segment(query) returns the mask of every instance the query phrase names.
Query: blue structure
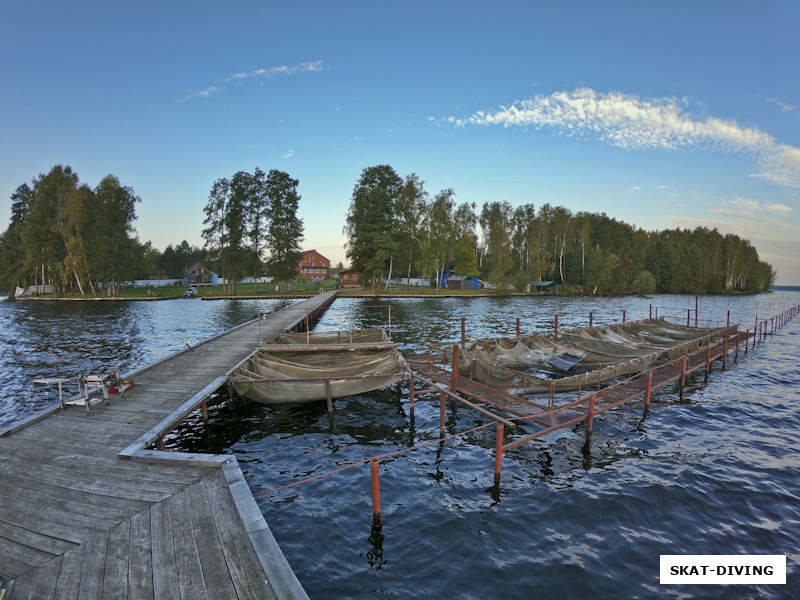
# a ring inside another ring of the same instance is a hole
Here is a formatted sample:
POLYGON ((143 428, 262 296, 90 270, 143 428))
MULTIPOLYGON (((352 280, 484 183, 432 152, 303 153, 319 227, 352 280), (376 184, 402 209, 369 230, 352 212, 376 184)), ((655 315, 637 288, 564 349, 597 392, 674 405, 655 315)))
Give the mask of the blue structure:
POLYGON ((478 276, 456 276, 454 270, 445 270, 442 274, 440 280, 440 287, 447 289, 480 289, 480 284, 478 276))
POLYGON ((183 274, 183 284, 187 286, 210 285, 214 285, 218 284, 218 275, 206 267, 201 263, 195 263, 183 274))

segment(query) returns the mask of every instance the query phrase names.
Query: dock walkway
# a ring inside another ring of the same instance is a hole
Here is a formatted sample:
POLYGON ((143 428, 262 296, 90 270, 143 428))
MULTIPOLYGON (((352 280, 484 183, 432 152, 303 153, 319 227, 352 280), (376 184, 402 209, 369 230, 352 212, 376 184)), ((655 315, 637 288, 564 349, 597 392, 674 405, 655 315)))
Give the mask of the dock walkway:
POLYGON ((291 570, 261 514, 233 455, 193 455, 152 451, 135 444, 186 405, 188 399, 209 395, 231 368, 246 357, 260 341, 305 321, 308 312, 327 306, 337 293, 330 291, 224 333, 135 373, 135 387, 112 399, 110 404, 98 403, 88 412, 82 407, 52 408, 0 431, 0 575, 4 579, 0 599, 195 599, 307 599, 306 593, 291 570))

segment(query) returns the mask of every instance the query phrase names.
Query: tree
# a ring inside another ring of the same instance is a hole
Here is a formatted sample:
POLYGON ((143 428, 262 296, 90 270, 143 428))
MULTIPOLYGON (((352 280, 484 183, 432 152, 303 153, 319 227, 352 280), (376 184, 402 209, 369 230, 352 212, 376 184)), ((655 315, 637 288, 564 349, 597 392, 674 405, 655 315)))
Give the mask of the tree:
POLYGON ((403 183, 393 168, 387 165, 379 165, 365 168, 354 188, 350 206, 348 210, 344 232, 347 237, 346 254, 353 267, 372 280, 373 289, 377 288, 377 279, 388 265, 390 271, 393 258, 398 251, 397 239, 394 234, 396 205, 403 183))
POLYGON ((411 268, 420 262, 422 253, 424 218, 428 204, 428 195, 423 186, 424 182, 420 181, 417 175, 413 173, 406 177, 396 204, 397 208, 395 234, 397 238, 396 245, 400 256, 407 262, 407 284, 410 288, 411 268))
POLYGON ((656 282, 654 276, 648 271, 641 271, 636 276, 631 285, 634 292, 640 296, 644 296, 652 294, 656 291, 656 282))
POLYGON ((245 209, 245 216, 247 233, 254 256, 253 272, 254 284, 254 293, 258 294, 258 280, 260 268, 262 264, 263 242, 264 233, 269 224, 270 204, 264 172, 257 167, 252 176, 249 202, 245 209))
POLYGON ((287 173, 272 169, 265 180, 265 195, 269 203, 270 220, 265 244, 270 253, 267 263, 267 272, 279 281, 288 282, 297 274, 298 264, 301 257, 300 244, 303 239, 303 221, 297 217, 297 213, 300 197, 297 192, 298 180, 291 178, 287 173))

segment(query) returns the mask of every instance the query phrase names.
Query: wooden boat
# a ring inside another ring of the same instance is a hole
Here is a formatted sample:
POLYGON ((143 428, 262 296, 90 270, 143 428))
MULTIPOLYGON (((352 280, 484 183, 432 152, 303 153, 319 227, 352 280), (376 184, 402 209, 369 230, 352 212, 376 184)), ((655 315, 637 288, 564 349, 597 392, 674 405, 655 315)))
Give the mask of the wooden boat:
POLYGON ((270 344, 260 346, 230 374, 229 379, 239 394, 257 402, 268 404, 303 402, 338 398, 367 392, 389 386, 401 380, 407 373, 405 360, 383 330, 361 330, 304 334, 281 334, 270 344))

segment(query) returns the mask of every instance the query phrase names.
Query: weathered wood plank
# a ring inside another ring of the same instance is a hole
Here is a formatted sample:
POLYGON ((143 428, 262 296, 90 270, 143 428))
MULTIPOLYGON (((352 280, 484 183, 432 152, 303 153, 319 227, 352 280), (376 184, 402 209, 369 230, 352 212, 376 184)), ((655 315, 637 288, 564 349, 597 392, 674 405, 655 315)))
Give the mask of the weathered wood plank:
POLYGON ((206 588, 192 522, 191 509, 189 503, 188 494, 185 490, 174 495, 169 499, 173 541, 175 554, 177 577, 182 598, 198 600, 209 600, 206 588))
POLYGON ((63 555, 63 559, 58 579, 54 596, 54 600, 73 600, 79 597, 78 595, 81 578, 83 562, 86 550, 85 546, 78 546, 63 555))
POLYGON ((52 600, 55 594, 56 586, 59 578, 63 560, 64 557, 60 556, 55 559, 48 562, 36 569, 36 580, 31 595, 31 600, 52 600))
POLYGON ((153 506, 150 511, 151 521, 151 533, 153 580, 154 593, 156 598, 167 600, 180 600, 180 592, 176 572, 176 565, 172 532, 170 501, 165 500, 153 506))
MULTIPOLYGON (((235 598, 237 594, 224 555, 204 484, 202 482, 188 488, 188 499, 192 517, 193 527, 205 583, 210 598, 235 598)), ((215 506, 215 510, 220 508, 215 506)))
POLYGON ((84 545, 85 549, 81 571, 81 578, 78 596, 81 600, 101 600, 103 588, 105 561, 108 542, 108 531, 91 537, 84 545))
POLYGON ((105 560, 102 596, 103 600, 127 600, 128 587, 130 528, 130 520, 125 520, 109 531, 108 543, 105 560))
POLYGON ((255 600, 276 598, 273 590, 265 583, 266 577, 259 564, 252 547, 248 542, 248 536, 237 513, 222 472, 214 476, 209 476, 204 481, 210 504, 213 508, 212 512, 230 574, 236 588, 239 598, 255 600))
POLYGON ((15 578, 12 583, 9 596, 9 600, 30 600, 35 582, 36 574, 36 570, 31 570, 15 578))
POLYGON ((151 531, 151 510, 146 510, 131 517, 128 583, 128 597, 135 600, 150 598, 154 598, 151 531))

